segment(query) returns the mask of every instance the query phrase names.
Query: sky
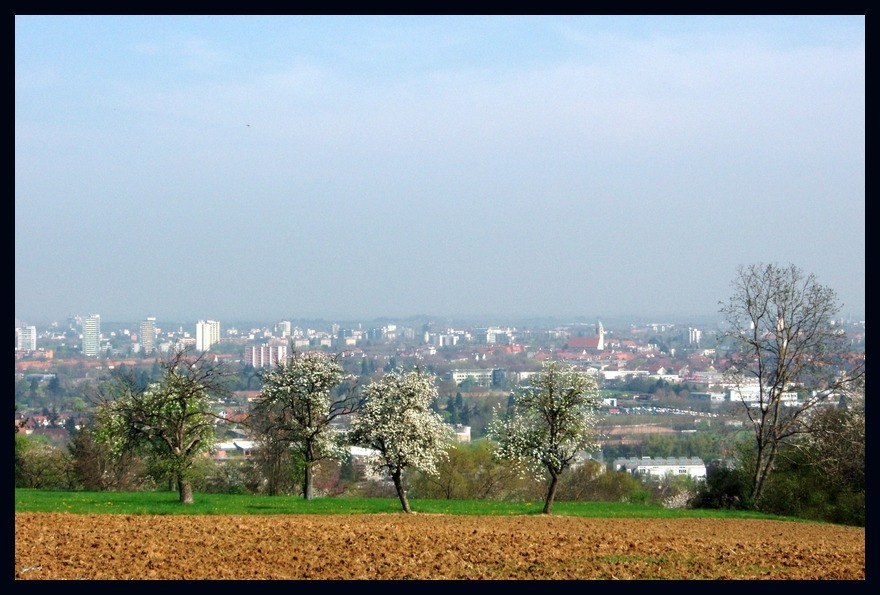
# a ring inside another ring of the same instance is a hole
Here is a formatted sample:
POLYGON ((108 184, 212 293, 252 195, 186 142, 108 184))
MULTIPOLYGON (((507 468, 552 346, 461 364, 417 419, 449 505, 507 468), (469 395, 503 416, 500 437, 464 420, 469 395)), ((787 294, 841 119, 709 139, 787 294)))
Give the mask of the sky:
POLYGON ((383 316, 661 318, 716 314, 729 295, 738 266, 760 263, 794 264, 836 292, 844 318, 865 319, 865 16, 644 17, 618 16, 21 16, 15 16, 15 317, 28 325, 93 314, 115 321, 190 320, 375 319, 383 316))

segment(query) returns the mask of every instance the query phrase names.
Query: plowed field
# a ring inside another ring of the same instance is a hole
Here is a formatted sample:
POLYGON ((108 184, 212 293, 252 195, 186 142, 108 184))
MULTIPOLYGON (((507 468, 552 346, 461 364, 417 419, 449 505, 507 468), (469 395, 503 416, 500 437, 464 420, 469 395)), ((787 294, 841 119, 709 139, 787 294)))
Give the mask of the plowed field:
POLYGON ((865 528, 763 520, 682 519, 602 519, 556 516, 459 516, 420 514, 225 516, 153 516, 98 514, 15 513, 15 579, 163 579, 186 580, 219 579, 300 579, 769 579, 774 580, 865 579, 865 528))

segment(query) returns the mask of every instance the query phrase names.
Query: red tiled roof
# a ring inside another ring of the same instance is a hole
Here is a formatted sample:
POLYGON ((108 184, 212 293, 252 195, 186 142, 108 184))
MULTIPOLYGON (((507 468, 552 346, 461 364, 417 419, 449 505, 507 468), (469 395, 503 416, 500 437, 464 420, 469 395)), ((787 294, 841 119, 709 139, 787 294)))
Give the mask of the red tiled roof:
POLYGON ((570 337, 567 342, 567 349, 598 349, 599 339, 598 337, 570 337))

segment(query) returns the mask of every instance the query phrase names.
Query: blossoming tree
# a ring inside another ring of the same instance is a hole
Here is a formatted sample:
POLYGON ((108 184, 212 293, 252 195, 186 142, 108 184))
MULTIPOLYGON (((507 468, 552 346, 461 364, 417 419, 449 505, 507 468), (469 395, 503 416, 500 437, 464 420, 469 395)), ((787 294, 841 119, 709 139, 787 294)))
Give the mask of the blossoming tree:
POLYGON ((303 498, 313 498, 313 479, 316 466, 322 460, 339 458, 341 449, 333 424, 336 420, 357 410, 359 404, 354 390, 356 385, 351 381, 342 396, 334 397, 332 391, 350 379, 338 360, 338 356, 319 351, 296 353, 285 361, 281 361, 262 375, 263 385, 260 396, 255 403, 250 419, 260 438, 261 447, 272 449, 276 445, 298 456, 303 468, 302 483, 303 498))
POLYGON ((521 465, 536 476, 549 475, 549 480, 543 513, 550 515, 561 474, 572 465, 578 453, 598 449, 595 439, 595 428, 598 418, 596 413, 599 405, 597 382, 594 377, 569 365, 549 361, 540 373, 533 377, 532 385, 515 392, 512 407, 508 414, 496 416, 488 427, 489 436, 498 442, 495 456, 521 465))
POLYGON ((372 473, 386 472, 392 479, 404 512, 412 512, 403 485, 403 472, 411 466, 429 474, 435 474, 437 463, 445 456, 454 438, 454 432, 430 406, 438 392, 435 375, 417 369, 409 372, 392 370, 364 388, 364 402, 362 410, 352 421, 349 439, 351 444, 376 451, 376 455, 367 465, 372 473))

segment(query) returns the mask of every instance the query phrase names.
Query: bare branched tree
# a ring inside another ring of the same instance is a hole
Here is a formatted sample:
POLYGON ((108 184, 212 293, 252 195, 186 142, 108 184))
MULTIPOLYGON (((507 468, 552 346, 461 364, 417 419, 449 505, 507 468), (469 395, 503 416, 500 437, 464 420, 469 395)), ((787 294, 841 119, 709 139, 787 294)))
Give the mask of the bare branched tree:
POLYGON ((794 265, 757 264, 739 268, 732 284, 733 292, 727 303, 720 303, 728 327, 724 337, 732 341, 731 366, 724 372, 743 404, 754 429, 756 453, 751 471, 751 501, 757 506, 782 446, 811 431, 810 413, 828 399, 857 390, 864 377, 864 357, 852 357, 844 331, 834 322, 840 308, 834 290, 820 284, 812 274, 807 275, 794 265), (797 399, 790 398, 796 392, 797 399))

